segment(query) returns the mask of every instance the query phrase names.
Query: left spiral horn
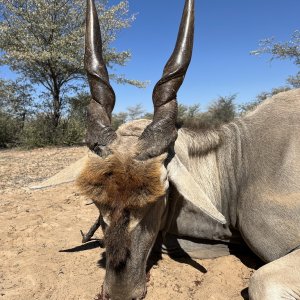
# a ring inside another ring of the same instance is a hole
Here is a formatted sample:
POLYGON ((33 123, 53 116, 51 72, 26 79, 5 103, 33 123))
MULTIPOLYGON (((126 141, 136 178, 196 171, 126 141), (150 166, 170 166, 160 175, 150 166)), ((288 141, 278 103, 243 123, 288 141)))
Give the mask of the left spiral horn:
POLYGON ((115 104, 115 94, 109 82, 109 76, 103 57, 102 40, 99 22, 94 0, 87 0, 86 21, 85 49, 84 64, 87 75, 91 93, 92 99, 88 107, 88 116, 86 142, 89 148, 94 152, 100 156, 105 156, 109 152, 107 147, 111 142, 115 140, 117 135, 111 125, 112 112, 115 104))

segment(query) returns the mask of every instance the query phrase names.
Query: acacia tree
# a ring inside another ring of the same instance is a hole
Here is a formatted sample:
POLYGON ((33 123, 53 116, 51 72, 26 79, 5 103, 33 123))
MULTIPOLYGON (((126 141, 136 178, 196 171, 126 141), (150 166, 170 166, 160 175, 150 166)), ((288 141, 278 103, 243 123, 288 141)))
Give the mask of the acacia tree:
POLYGON ((133 120, 140 119, 145 112, 142 106, 142 104, 135 104, 137 105, 127 107, 127 116, 130 121, 133 120))
POLYGON ((32 96, 32 86, 28 83, 18 79, 14 81, 10 80, 6 80, 0 79, 0 109, 4 112, 8 114, 12 117, 18 119, 21 129, 24 125, 26 116, 32 112, 33 97, 32 96))
POLYGON ((18 143, 19 133, 23 128, 25 123, 25 119, 32 111, 32 107, 33 99, 31 96, 32 88, 30 84, 18 80, 14 81, 0 79, 0 147, 7 146, 7 144, 14 144, 18 143))
MULTIPOLYGON (((268 38, 260 41, 259 45, 259 49, 250 52, 253 55, 270 54, 272 59, 288 59, 292 61, 299 69, 300 65, 300 31, 296 30, 292 35, 291 39, 286 42, 278 42, 273 38, 268 38)), ((300 87, 300 72, 298 71, 297 75, 291 76, 287 79, 288 83, 292 85, 295 89, 300 87)))
MULTIPOLYGON (((1 64, 9 65, 12 70, 17 72, 33 84, 42 85, 50 97, 52 121, 54 128, 58 126, 64 99, 64 95, 68 95, 69 91, 84 82, 83 54, 84 44, 84 26, 85 6, 81 0, 0 0, 0 48, 3 52, 0 62, 1 64)), ((129 60, 131 55, 129 51, 118 51, 110 45, 115 40, 119 30, 129 27, 135 16, 128 16, 128 1, 121 1, 115 6, 107 7, 107 0, 95 0, 100 17, 104 52, 104 58, 109 68, 116 64, 123 65, 129 60)), ((112 74, 112 78, 120 83, 129 83, 140 87, 144 84, 135 80, 130 80, 121 75, 112 74)))

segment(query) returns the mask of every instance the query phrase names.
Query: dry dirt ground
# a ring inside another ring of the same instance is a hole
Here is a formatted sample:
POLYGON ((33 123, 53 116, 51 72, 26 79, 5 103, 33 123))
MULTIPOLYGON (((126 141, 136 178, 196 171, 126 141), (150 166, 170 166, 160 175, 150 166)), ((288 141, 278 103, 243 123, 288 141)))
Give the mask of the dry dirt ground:
MULTIPOLYGON (((50 189, 33 191, 28 189, 28 185, 49 177, 83 156, 86 152, 86 148, 80 147, 74 148, 58 148, 38 149, 30 151, 11 150, 7 151, 0 151, 0 298, 29 300, 38 299, 68 299, 93 300, 100 291, 105 272, 99 261, 104 250, 99 247, 99 243, 94 241, 86 245, 81 244, 80 229, 88 229, 97 216, 97 211, 95 207, 86 205, 88 201, 80 196, 72 184, 67 184, 50 189)), ((148 293, 146 299, 150 300, 187 299, 210 299, 227 300, 248 299, 246 290, 249 278, 259 263, 254 257, 244 255, 241 259, 233 256, 207 260, 198 260, 192 264, 186 260, 174 261, 165 255, 150 271, 151 276, 148 285, 148 293)), ((101 237, 100 230, 97 235, 101 237)))

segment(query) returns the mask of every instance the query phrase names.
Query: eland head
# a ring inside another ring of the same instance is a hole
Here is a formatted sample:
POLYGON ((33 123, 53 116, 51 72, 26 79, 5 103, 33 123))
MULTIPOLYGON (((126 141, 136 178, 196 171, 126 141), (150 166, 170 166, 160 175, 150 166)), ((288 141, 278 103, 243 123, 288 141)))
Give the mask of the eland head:
MULTIPOLYGON (((104 299, 142 299, 146 292, 146 263, 159 231, 165 224, 164 214, 167 206, 169 183, 169 176, 167 167, 172 158, 172 149, 177 137, 176 121, 177 117, 177 93, 183 81, 192 56, 194 28, 194 0, 186 0, 183 14, 175 48, 164 69, 162 77, 157 83, 153 92, 154 115, 152 121, 141 127, 142 121, 133 123, 126 128, 133 130, 127 134, 120 134, 111 127, 111 117, 115 102, 115 94, 109 82, 109 78, 102 54, 101 34, 95 5, 93 0, 87 0, 85 65, 91 90, 92 99, 88 109, 88 120, 87 143, 91 151, 95 153, 89 160, 77 181, 79 186, 85 195, 92 199, 99 209, 105 222, 106 272, 103 295, 104 299)), ((202 210, 218 219, 218 212, 203 204, 202 210)))

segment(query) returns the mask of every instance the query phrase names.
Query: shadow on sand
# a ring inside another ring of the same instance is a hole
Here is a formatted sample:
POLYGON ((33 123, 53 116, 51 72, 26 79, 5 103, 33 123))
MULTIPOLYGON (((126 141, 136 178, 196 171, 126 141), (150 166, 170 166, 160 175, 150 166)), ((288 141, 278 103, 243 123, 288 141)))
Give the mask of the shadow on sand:
POLYGON ((97 248, 104 248, 104 244, 103 240, 99 239, 94 239, 89 242, 69 249, 59 250, 59 252, 65 253, 69 253, 85 251, 90 250, 97 248))
MULTIPOLYGON (((256 270, 261 267, 264 263, 256 256, 255 256, 247 246, 243 245, 242 248, 235 249, 229 252, 234 255, 247 267, 256 270)), ((177 262, 189 265, 197 270, 202 273, 207 273, 207 270, 180 247, 179 243, 177 246, 180 251, 174 254, 171 250, 168 256, 177 262)), ((93 239, 89 242, 69 249, 65 249, 58 251, 64 253, 71 253, 85 251, 94 249, 99 248, 105 248, 103 239, 93 239)), ((158 236, 155 246, 152 251, 147 263, 147 275, 151 271, 152 267, 158 264, 158 261, 162 259, 162 252, 157 250, 161 248, 161 241, 158 236)), ((99 267, 105 269, 106 265, 106 253, 105 251, 101 253, 101 259, 97 263, 99 267)), ((245 300, 249 300, 248 289, 247 287, 241 291, 241 295, 245 300)))

